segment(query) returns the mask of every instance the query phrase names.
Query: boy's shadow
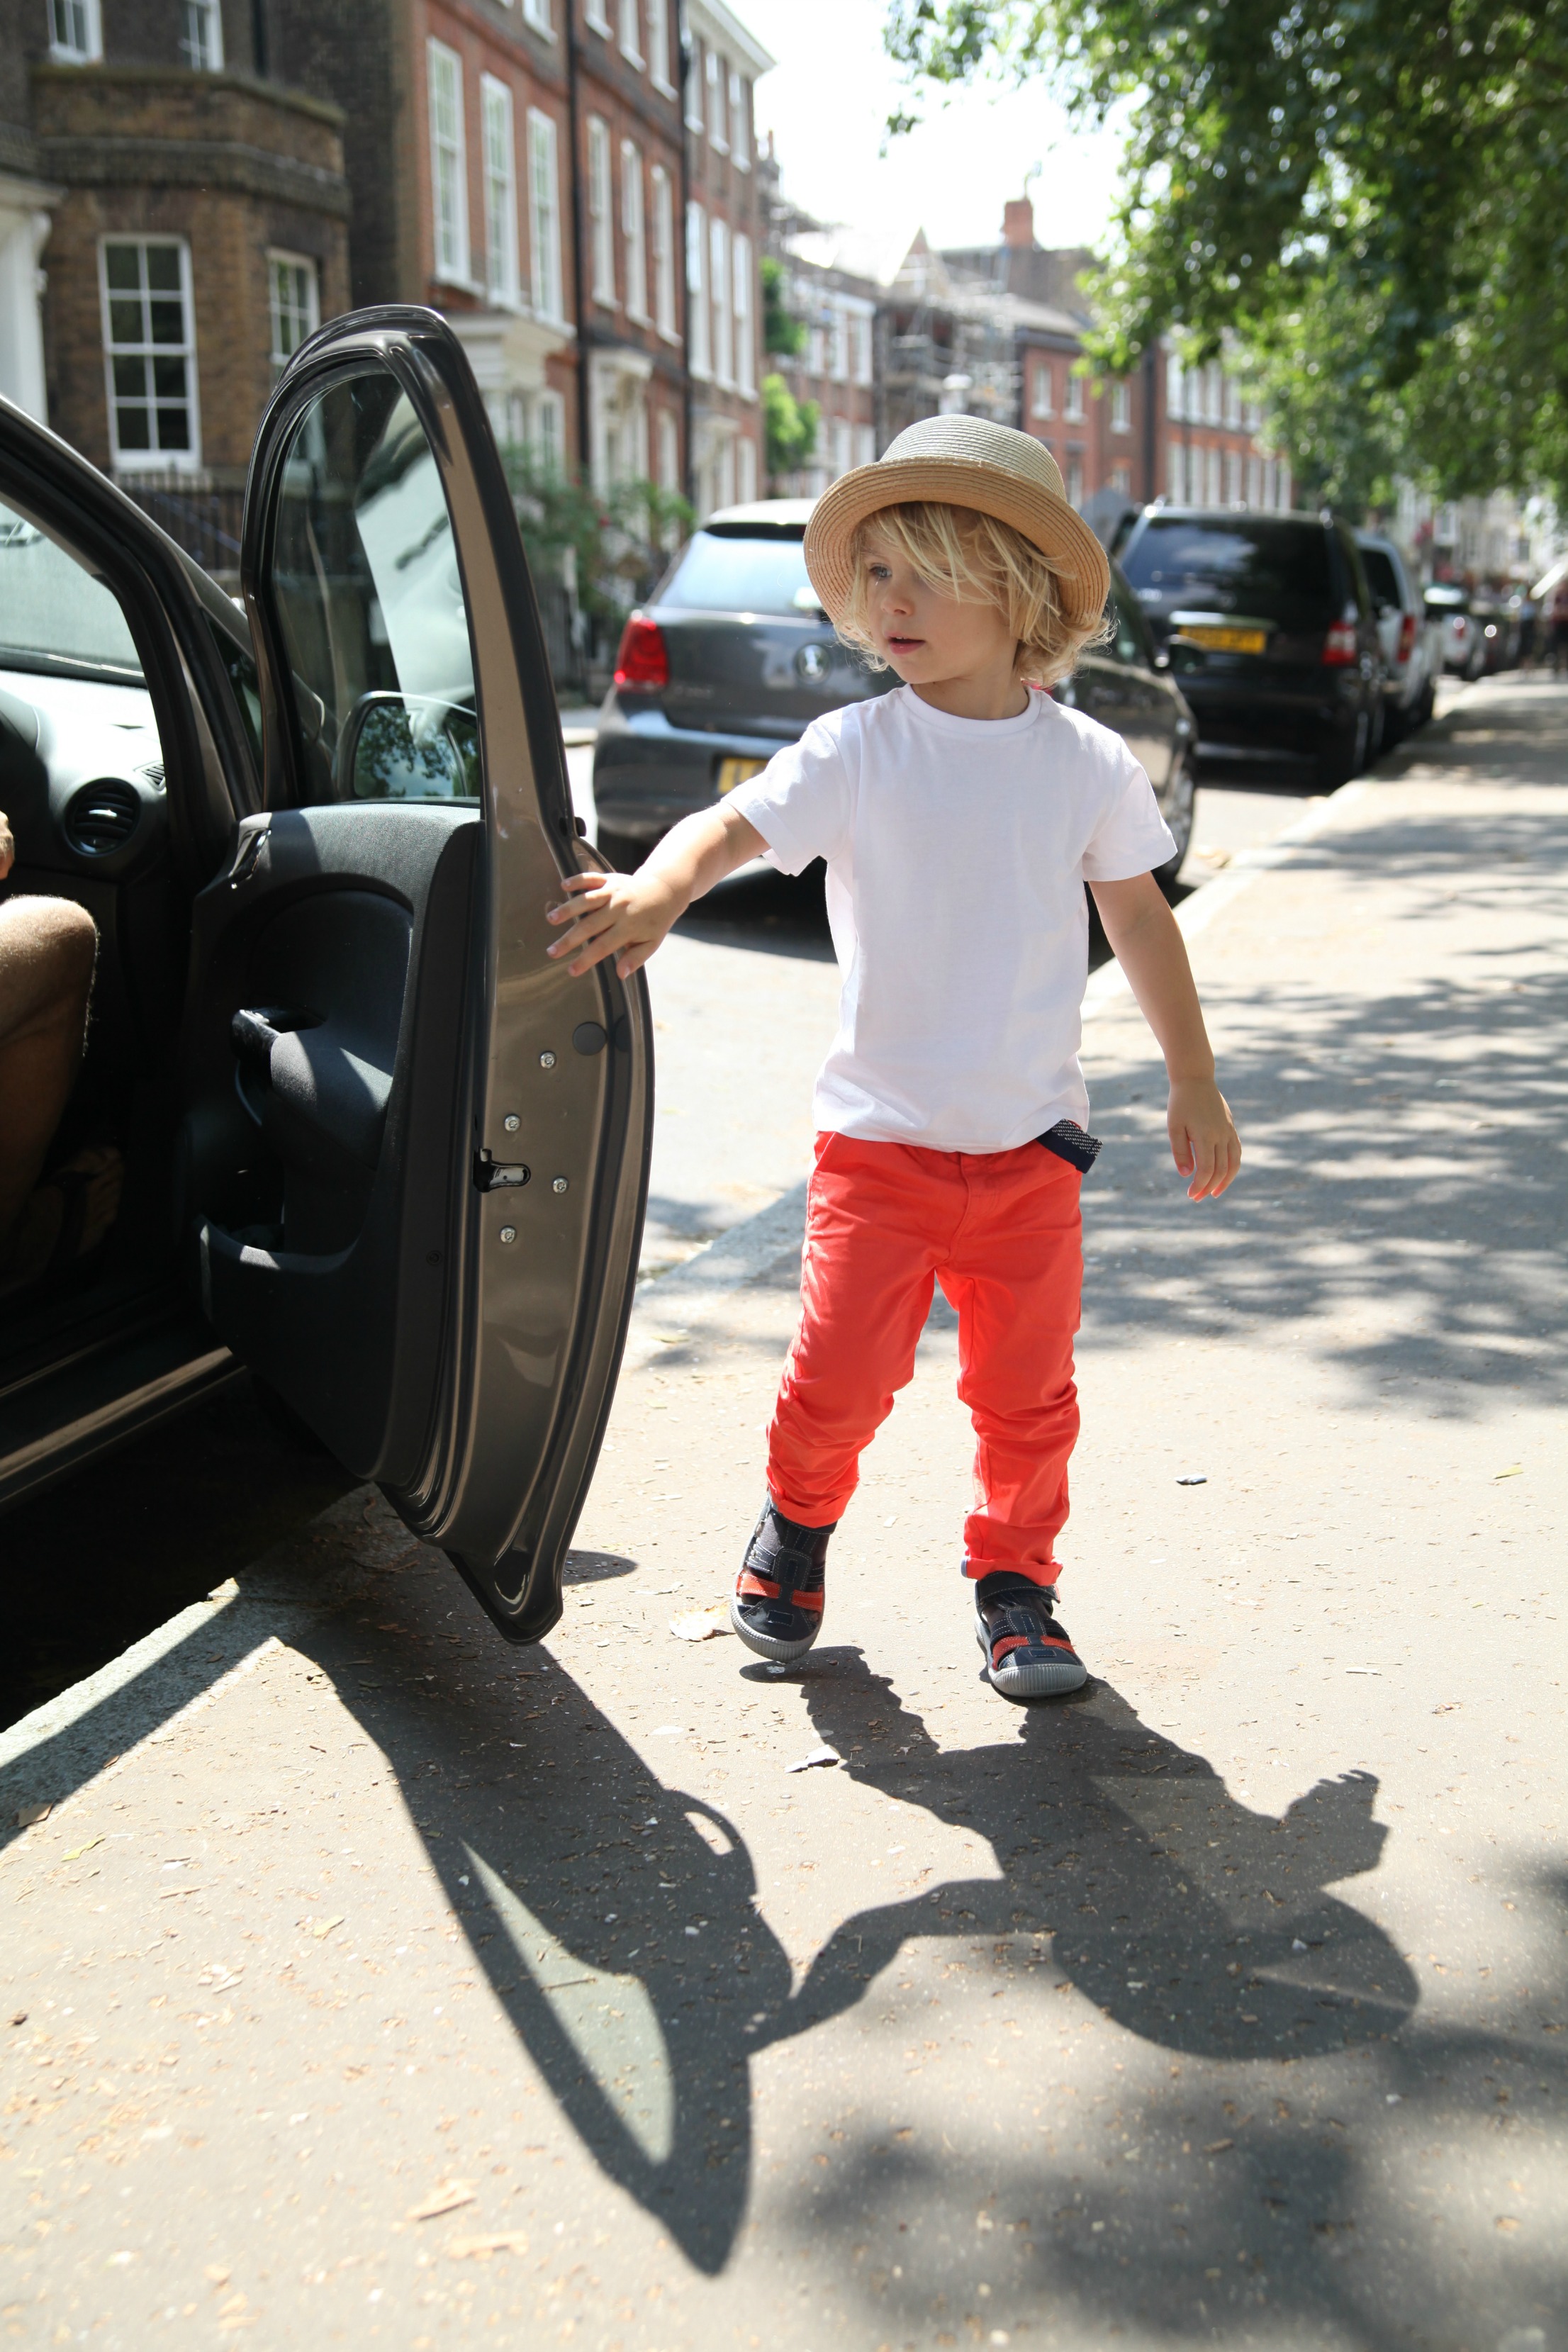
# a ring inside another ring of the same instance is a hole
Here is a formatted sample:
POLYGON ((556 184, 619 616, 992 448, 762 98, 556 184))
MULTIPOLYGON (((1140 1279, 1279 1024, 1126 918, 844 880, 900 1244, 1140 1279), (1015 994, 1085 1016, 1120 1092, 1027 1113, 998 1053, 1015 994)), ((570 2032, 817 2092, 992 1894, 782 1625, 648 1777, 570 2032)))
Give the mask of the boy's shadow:
POLYGON ((1173 2051, 1216 2058, 1318 2055, 1395 2033, 1419 1997, 1413 1975, 1380 1926, 1326 1890, 1376 1865, 1387 1832, 1370 1818, 1379 1782, 1364 1772, 1321 1782, 1276 1818, 1237 1801, 1210 1766, 1150 1730, 1113 1689, 1099 1682, 1069 1702, 1022 1710, 1013 1737, 973 1750, 942 1751, 884 1678, 865 1674, 858 1651, 817 1652, 804 1683, 815 1726, 857 1779, 988 1840, 1005 1875, 944 1887, 857 1914, 837 1929, 791 2007, 796 2028, 850 2005, 908 1937, 1054 1936, 1054 1969, 1128 2030, 1173 2051))

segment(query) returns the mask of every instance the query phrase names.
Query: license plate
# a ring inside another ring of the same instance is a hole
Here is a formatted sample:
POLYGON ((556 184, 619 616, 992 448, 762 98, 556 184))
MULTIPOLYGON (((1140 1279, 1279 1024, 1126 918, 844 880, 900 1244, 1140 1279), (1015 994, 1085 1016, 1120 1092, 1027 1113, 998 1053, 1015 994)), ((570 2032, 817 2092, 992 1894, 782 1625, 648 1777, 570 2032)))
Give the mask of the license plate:
POLYGON ((1180 634, 1205 648, 1233 653, 1259 655, 1266 650, 1267 632, 1262 630, 1194 625, 1182 629, 1180 634))
POLYGON ((732 757, 721 760, 719 765, 718 785, 721 795, 727 793, 762 772, 768 763, 762 759, 732 757))

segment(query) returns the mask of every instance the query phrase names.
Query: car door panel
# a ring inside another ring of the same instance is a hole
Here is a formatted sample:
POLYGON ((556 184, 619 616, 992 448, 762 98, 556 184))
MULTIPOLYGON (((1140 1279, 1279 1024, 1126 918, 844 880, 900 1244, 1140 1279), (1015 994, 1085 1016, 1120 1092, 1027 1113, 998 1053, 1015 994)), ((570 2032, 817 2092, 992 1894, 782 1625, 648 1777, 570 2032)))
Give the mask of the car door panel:
POLYGON ((241 568, 257 649, 268 815, 243 827, 233 864, 197 904, 187 1158, 205 1299, 215 1326, 360 1475, 378 1479, 414 1531, 447 1549, 503 1632, 535 1639, 559 1616, 560 1563, 598 1450, 635 1282, 651 1124, 651 1041, 646 987, 601 966, 580 979, 547 960, 546 908, 565 873, 592 861, 576 838, 547 662, 506 483, 466 359, 433 313, 385 310, 333 322, 291 362, 258 437, 241 568))

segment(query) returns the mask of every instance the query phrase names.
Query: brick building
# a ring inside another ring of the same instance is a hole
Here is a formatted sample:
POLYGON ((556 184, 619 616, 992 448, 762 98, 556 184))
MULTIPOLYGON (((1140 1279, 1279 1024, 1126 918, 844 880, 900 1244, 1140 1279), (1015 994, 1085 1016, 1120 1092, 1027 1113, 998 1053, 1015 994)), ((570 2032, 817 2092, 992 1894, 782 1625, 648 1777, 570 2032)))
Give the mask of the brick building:
POLYGON ((578 441, 587 453, 589 477, 599 489, 642 478, 678 492, 685 481, 686 359, 679 280, 682 153, 679 26, 669 0, 555 0, 568 22, 575 115, 574 246, 581 351, 578 441))
POLYGON ((0 235, 10 219, 1 274, 0 347, 9 352, 7 386, 100 466, 134 485, 160 476, 235 490, 243 481, 257 418, 282 363, 321 316, 348 303, 347 193, 339 109, 270 82, 258 69, 252 12, 204 0, 172 8, 140 0, 100 8, 98 0, 5 0, 0 43, 0 235), (39 319, 38 260, 47 273, 39 319))
POLYGON ((774 61, 721 0, 685 0, 687 62, 685 90, 687 192, 685 248, 689 326, 687 353, 690 383, 690 493, 700 519, 718 508, 758 498, 763 485, 763 430, 761 417, 762 328, 759 268, 765 223, 759 194, 752 98, 754 82, 774 61))
POLYGON ((945 274, 948 307, 968 320, 972 339, 986 331, 998 350, 1010 342, 1017 409, 1012 420, 1052 447, 1069 498, 1103 529, 1129 505, 1153 502, 1289 509, 1292 489, 1289 469, 1266 446, 1263 413, 1228 357, 1189 370, 1168 337, 1125 379, 1091 378, 1077 371, 1092 313, 1078 280, 1095 262, 1087 248, 1044 248, 1036 242, 1032 203, 1025 197, 1005 204, 1002 241, 996 247, 948 250, 934 257, 945 274))
POLYGON ((875 280, 842 265, 843 240, 786 201, 771 138, 757 160, 765 251, 782 268, 781 297, 784 310, 805 332, 798 352, 771 352, 763 362, 767 371, 780 374, 796 403, 812 402, 819 412, 816 445, 809 462, 770 485, 776 495, 816 497, 842 474, 879 456, 876 384, 876 319, 882 290, 875 280))

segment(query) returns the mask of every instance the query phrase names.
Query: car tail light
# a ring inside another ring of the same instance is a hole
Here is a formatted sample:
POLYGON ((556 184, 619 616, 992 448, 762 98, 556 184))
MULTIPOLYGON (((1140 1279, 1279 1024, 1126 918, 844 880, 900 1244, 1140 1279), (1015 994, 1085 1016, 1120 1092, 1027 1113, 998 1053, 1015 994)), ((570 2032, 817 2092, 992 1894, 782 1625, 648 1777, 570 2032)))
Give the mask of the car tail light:
POLYGON ((658 690, 668 687, 669 668, 667 645, 658 625, 634 612, 626 625, 617 656, 614 682, 616 689, 639 692, 658 690))
POLYGON ((1326 635, 1321 659, 1327 666, 1350 666, 1359 660, 1359 646, 1355 625, 1349 621, 1342 621, 1331 625, 1326 635))
POLYGON ((1407 611, 1403 614, 1396 651, 1396 662, 1401 666, 1408 662, 1413 654, 1416 637, 1416 619, 1414 611, 1407 611))

